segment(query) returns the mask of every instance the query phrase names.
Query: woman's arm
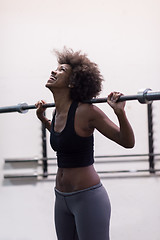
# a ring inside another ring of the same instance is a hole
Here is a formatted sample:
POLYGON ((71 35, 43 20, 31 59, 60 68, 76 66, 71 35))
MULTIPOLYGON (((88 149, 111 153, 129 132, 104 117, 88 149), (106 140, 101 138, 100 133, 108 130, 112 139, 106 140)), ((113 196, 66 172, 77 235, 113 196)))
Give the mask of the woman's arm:
POLYGON ((39 119, 45 126, 50 132, 51 130, 51 120, 47 119, 44 115, 44 113, 46 109, 46 108, 43 107, 44 104, 46 104, 46 102, 42 100, 40 101, 38 101, 35 105, 37 108, 36 114, 39 119))
POLYGON ((118 99, 122 94, 116 92, 112 92, 108 97, 108 103, 113 109, 118 119, 119 123, 119 127, 110 120, 100 109, 95 106, 93 106, 92 119, 91 123, 91 127, 95 128, 105 136, 110 139, 122 146, 126 148, 130 148, 134 147, 135 142, 134 135, 132 128, 126 116, 124 108, 125 106, 125 102, 117 102, 118 99))

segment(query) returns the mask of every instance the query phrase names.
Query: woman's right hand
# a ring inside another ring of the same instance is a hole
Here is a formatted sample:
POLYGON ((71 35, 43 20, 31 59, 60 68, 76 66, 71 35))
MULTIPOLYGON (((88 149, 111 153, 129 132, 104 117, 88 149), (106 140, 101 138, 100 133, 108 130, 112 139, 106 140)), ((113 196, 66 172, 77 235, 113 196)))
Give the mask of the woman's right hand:
POLYGON ((46 108, 42 106, 47 103, 43 100, 39 101, 35 104, 35 105, 37 109, 36 112, 36 114, 39 119, 50 132, 51 130, 51 121, 46 118, 44 114, 44 113, 46 109, 46 108))
POLYGON ((39 100, 41 101, 38 101, 35 105, 37 109, 36 112, 37 117, 41 120, 44 118, 44 114, 45 110, 47 109, 42 106, 47 103, 43 100, 39 100))

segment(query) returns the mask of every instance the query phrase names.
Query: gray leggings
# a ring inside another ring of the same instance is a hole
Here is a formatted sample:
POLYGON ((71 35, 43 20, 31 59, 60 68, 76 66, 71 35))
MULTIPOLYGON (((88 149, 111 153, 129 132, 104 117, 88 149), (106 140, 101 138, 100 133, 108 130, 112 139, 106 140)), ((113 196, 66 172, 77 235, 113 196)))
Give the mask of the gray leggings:
POLYGON ((55 205, 55 223, 58 240, 109 240, 109 228, 111 208, 110 203, 107 192, 101 183, 94 186, 86 189, 75 192, 69 193, 64 193, 59 191, 55 189, 56 198, 55 205))

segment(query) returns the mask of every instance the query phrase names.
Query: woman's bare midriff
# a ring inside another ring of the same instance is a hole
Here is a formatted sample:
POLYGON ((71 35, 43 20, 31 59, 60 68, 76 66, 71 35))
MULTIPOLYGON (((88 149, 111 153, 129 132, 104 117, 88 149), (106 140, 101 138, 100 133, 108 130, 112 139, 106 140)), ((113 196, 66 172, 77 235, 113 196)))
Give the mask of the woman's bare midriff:
POLYGON ((100 181, 100 179, 98 175, 95 170, 93 165, 90 166, 77 168, 58 168, 56 179, 56 189, 62 192, 71 192, 85 189, 95 185, 99 183, 100 181))

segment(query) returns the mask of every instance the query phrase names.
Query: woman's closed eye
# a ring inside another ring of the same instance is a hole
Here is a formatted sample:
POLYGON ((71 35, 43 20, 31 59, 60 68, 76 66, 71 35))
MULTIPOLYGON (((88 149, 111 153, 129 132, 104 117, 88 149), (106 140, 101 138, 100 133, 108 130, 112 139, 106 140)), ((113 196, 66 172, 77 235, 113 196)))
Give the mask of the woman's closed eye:
POLYGON ((63 66, 62 68, 61 66, 60 71, 66 71, 66 70, 63 66))

